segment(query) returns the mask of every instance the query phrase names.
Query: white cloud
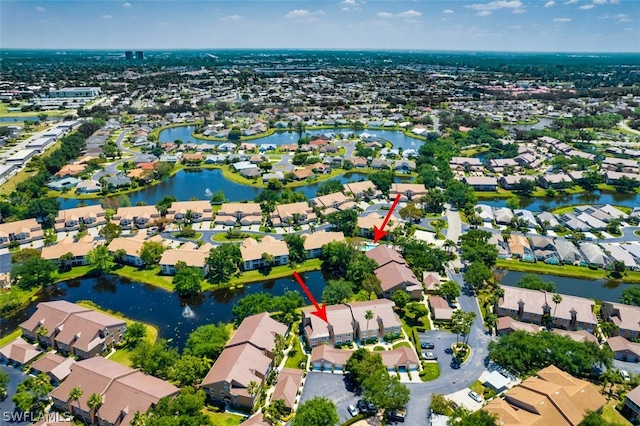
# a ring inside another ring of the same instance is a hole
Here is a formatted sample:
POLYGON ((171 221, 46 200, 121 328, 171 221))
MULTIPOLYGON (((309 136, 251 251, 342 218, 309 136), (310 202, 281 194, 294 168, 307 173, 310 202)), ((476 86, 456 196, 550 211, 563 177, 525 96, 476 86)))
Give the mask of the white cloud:
POLYGON ((105 20, 109 20, 113 18, 113 16, 112 15, 104 14, 106 15, 101 15, 101 18, 105 20))
POLYGON ((563 3, 566 5, 579 3, 578 2, 578 0, 569 0, 563 3))
POLYGON ((219 18, 219 21, 223 22, 230 21, 239 21, 244 19, 243 16, 235 14, 233 15, 229 15, 219 18))
POLYGON ((383 18, 402 18, 406 19, 415 18, 422 16, 422 13, 414 10, 408 10, 403 12, 395 14, 387 12, 379 12, 378 11, 377 16, 383 18))
POLYGON ((353 5, 357 4, 356 1, 357 0, 346 0, 342 1, 342 4, 349 5, 353 5))
POLYGON ((285 15, 286 18, 295 19, 305 18, 309 18, 317 16, 321 16, 325 15, 324 11, 320 10, 314 11, 313 12, 305 9, 296 9, 291 11, 286 14, 285 15))
POLYGON ((468 5, 469 8, 476 10, 486 11, 490 10, 507 9, 518 9, 522 8, 523 4, 520 0, 496 0, 488 3, 480 4, 476 4, 468 5))
POLYGON ((588 10, 593 8, 596 6, 593 4, 587 4, 579 7, 580 10, 588 10))
POLYGON ((553 22, 570 22, 573 20, 570 18, 555 18, 554 17, 553 22))
POLYGON ((628 14, 619 14, 617 15, 612 16, 620 22, 631 22, 634 20, 630 19, 630 18, 628 14))
POLYGON ((545 3, 544 7, 546 8, 551 7, 555 5, 555 1, 551 0, 546 3, 545 3))
POLYGON ((492 14, 492 12, 487 10, 482 10, 484 11, 479 11, 477 14, 477 16, 482 16, 480 17, 488 16, 492 14))
POLYGON ((47 10, 43 7, 41 6, 37 6, 36 5, 35 10, 38 12, 42 13, 46 11, 47 10))
POLYGON ((127 8, 131 8, 132 6, 132 4, 128 2, 124 2, 126 3, 123 3, 123 7, 127 8))
POLYGON ((606 4, 608 0, 593 0, 593 3, 596 4, 606 4))
POLYGON ((446 9, 442 11, 442 13, 447 14, 452 14, 455 12, 451 9, 446 9))
POLYGON ((610 3, 613 4, 619 4, 619 0, 610 0, 610 3))

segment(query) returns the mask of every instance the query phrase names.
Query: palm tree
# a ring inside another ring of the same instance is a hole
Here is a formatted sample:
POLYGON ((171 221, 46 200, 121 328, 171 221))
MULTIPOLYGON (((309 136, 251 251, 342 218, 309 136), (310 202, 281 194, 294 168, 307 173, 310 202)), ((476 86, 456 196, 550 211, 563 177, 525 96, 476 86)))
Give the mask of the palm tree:
POLYGON ((95 416, 97 409, 101 406, 103 401, 101 395, 96 393, 92 393, 89 397, 87 403, 88 407, 90 408, 91 424, 95 424, 95 416))
POLYGON ((558 304, 562 302, 563 299, 561 295, 559 294, 554 294, 552 297, 552 301, 555 303, 554 314, 553 316, 555 317, 558 304))
POLYGON ((145 414, 140 412, 141 411, 136 411, 130 423, 131 425, 132 426, 146 426, 147 422, 147 420, 145 414))
MULTIPOLYGON (((79 399, 82 397, 83 393, 82 389, 79 387, 75 387, 70 390, 68 398, 68 405, 69 413, 73 415, 73 413, 71 403, 73 401, 78 401, 78 405, 80 406, 79 399)), ((84 421, 84 416, 83 419, 84 421)))
POLYGON ((114 259, 118 264, 122 264, 126 255, 126 250, 122 249, 117 249, 114 253, 114 259))
POLYGON ((370 320, 373 319, 374 315, 373 311, 371 310, 367 310, 365 314, 365 318, 367 321, 367 327, 366 325, 367 334, 367 336, 369 332, 368 325, 370 320))
POLYGON ((250 381, 247 387, 247 391, 252 397, 253 399, 259 392, 260 388, 260 384, 259 384, 255 381, 251 380, 253 381, 250 381))
POLYGON ((456 244, 451 240, 450 239, 446 239, 443 244, 443 246, 447 252, 450 252, 453 247, 455 247, 456 244))

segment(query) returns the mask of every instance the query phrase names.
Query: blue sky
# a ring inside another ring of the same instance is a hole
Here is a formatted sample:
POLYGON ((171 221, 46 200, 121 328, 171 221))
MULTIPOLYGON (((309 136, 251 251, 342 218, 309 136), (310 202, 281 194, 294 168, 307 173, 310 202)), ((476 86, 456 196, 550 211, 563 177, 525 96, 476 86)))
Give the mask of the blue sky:
POLYGON ((320 0, 276 1, 272 0, 194 1, 130 1, 70 0, 63 1, 31 0, 1 0, 0 5, 0 48, 134 49, 300 48, 467 50, 546 51, 640 52, 640 0, 496 0, 492 1, 376 0, 320 0))

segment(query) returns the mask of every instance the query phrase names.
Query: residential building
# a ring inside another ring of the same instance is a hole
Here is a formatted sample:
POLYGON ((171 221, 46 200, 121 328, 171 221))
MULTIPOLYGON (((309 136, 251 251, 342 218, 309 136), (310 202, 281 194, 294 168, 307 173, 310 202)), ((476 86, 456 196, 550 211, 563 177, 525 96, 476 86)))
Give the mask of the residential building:
POLYGON ((143 228, 150 226, 153 222, 160 219, 160 213, 155 206, 151 205, 141 206, 122 207, 118 208, 117 213, 113 216, 112 220, 118 224, 122 229, 143 228))
POLYGON ((509 316, 504 316, 499 318, 498 319, 496 329, 497 335, 500 336, 511 333, 515 331, 522 330, 529 333, 538 333, 541 329, 538 325, 518 321, 509 316))
POLYGON ((353 198, 347 196, 340 192, 328 194, 311 199, 309 202, 312 206, 316 207, 323 211, 325 215, 338 210, 346 210, 351 209, 356 205, 353 202, 353 198))
POLYGON ((323 344, 335 345, 348 344, 358 339, 371 338, 375 337, 382 339, 385 334, 392 334, 401 333, 401 322, 393 310, 395 305, 392 301, 385 299, 327 306, 327 313, 328 323, 311 314, 314 308, 305 308, 302 312, 302 325, 306 339, 312 348, 323 344), (374 313, 374 318, 368 321, 364 317, 368 309, 374 313))
POLYGON ((60 210, 55 220, 54 226, 56 231, 68 231, 77 230, 82 224, 88 228, 106 224, 105 210, 99 205, 93 205, 91 206, 80 207, 64 210, 60 210))
POLYGON ((92 421, 88 400, 91 395, 95 393, 102 397, 102 404, 94 414, 98 424, 103 426, 112 425, 125 425, 130 424, 136 412, 144 413, 157 404, 161 398, 177 395, 179 389, 167 382, 101 357, 95 357, 75 363, 70 368, 71 372, 65 380, 50 393, 55 407, 62 412, 68 412, 70 407, 73 414, 81 418, 85 422, 92 421), (76 401, 69 400, 69 392, 77 386, 83 390, 82 396, 76 401))
POLYGON ((585 342, 590 342, 599 345, 598 339, 594 335, 590 333, 585 330, 580 330, 574 331, 559 329, 553 329, 552 333, 568 337, 575 341, 580 343, 585 342))
POLYGON ((276 205, 271 215, 271 221, 274 226, 278 226, 299 225, 308 223, 316 220, 316 215, 311 207, 305 202, 297 202, 288 204, 276 205))
POLYGON ((162 238, 158 235, 148 238, 142 233, 130 238, 121 237, 113 239, 109 245, 108 249, 111 255, 115 255, 117 251, 124 250, 124 256, 116 261, 139 267, 143 266, 144 262, 140 256, 143 246, 146 241, 163 242, 162 238))
MULTIPOLYGON (((633 255, 628 251, 627 251, 623 245, 611 243, 601 243, 601 247, 605 252, 610 259, 619 261, 623 262, 626 268, 632 270, 638 270, 638 262, 635 260, 633 255)), ((608 266, 609 268, 613 265, 609 264, 608 266)))
POLYGON ((483 166, 481 161, 479 158, 469 157, 453 157, 450 161, 450 168, 454 170, 467 171, 483 171, 483 166))
POLYGON ((87 235, 77 240, 76 242, 72 236, 64 238, 55 244, 42 247, 41 256, 44 259, 52 261, 60 261, 61 265, 69 267, 79 266, 88 264, 88 260, 87 255, 97 246, 102 244, 102 242, 94 241, 93 236, 87 235), (68 253, 70 253, 72 257, 67 260, 59 260, 68 253))
POLYGON ((564 173, 560 173, 556 174, 546 174, 539 177, 538 180, 539 185, 543 188, 551 188, 558 189, 565 188, 569 187, 573 185, 573 179, 568 175, 564 173))
POLYGON ((511 209, 505 207, 501 208, 494 208, 494 211, 493 211, 496 223, 500 225, 508 225, 512 223, 514 215, 511 209))
POLYGON ((433 320, 440 322, 451 322, 454 309, 450 307, 448 302, 440 296, 436 295, 430 295, 428 299, 431 310, 433 320))
POLYGON ((37 305, 36 310, 32 316, 20 325, 23 336, 31 340, 39 342, 45 346, 50 347, 54 347, 54 339, 57 334, 59 326, 71 315, 75 313, 85 312, 90 309, 62 300, 51 302, 42 302, 37 305))
POLYGON ((52 385, 56 386, 66 378, 71 372, 71 366, 77 362, 74 359, 61 356, 52 352, 48 352, 45 356, 33 362, 30 367, 32 374, 36 375, 40 373, 48 374, 52 385))
POLYGON ((183 262, 189 267, 199 268, 204 278, 208 272, 207 260, 209 256, 212 245, 208 244, 204 244, 200 246, 190 242, 186 242, 181 247, 174 249, 169 249, 163 252, 162 256, 159 263, 163 275, 175 275, 176 271, 176 264, 179 262, 183 262))
POLYGON ((611 261, 601 248, 596 244, 588 242, 584 242, 580 244, 580 250, 582 253, 586 262, 591 266, 595 266, 601 268, 603 268, 608 265, 611 261))
POLYGON ((508 241, 509 249, 513 257, 522 260, 529 261, 533 261, 534 259, 533 251, 530 246, 527 238, 522 235, 515 234, 511 234, 508 241))
POLYGON ((561 262, 565 264, 579 265, 584 263, 584 259, 578 248, 571 241, 561 238, 555 239, 555 247, 558 254, 561 262))
POLYGON ((604 320, 613 322, 619 329, 615 335, 626 337, 628 339, 640 338, 640 307, 622 304, 620 303, 603 301, 602 305, 601 314, 604 320))
POLYGON ((553 301, 554 294, 543 291, 507 286, 501 286, 505 294, 499 299, 496 309, 497 317, 510 316, 520 321, 538 324, 542 324, 544 316, 549 318, 549 322, 553 327, 571 330, 579 330, 584 329, 593 333, 598 322, 593 310, 595 302, 589 299, 561 294, 562 299, 558 304, 553 301))
POLYGON ((245 344, 249 344, 253 346, 271 359, 275 359, 275 350, 276 346, 275 339, 277 334, 284 338, 288 333, 288 326, 271 318, 267 312, 246 317, 242 322, 226 346, 228 348, 245 344))
POLYGON ((293 408, 298 398, 298 392, 301 386, 304 373, 302 370, 287 368, 282 368, 278 376, 278 380, 272 395, 271 397, 271 401, 275 401, 281 399, 284 403, 286 409, 290 412, 293 408))
POLYGON ((607 157, 602 161, 601 166, 602 169, 607 170, 626 173, 638 173, 638 162, 634 160, 630 159, 626 159, 607 157))
MULTIPOLYGON (((376 188, 372 181, 368 180, 370 181, 354 182, 348 183, 343 185, 343 189, 346 194, 351 194, 354 198, 359 199, 363 199, 368 200, 376 198, 380 198, 382 196, 382 192, 376 188)), ((365 161, 365 167, 366 165, 366 159, 365 161)))
MULTIPOLYGON (((372 212, 365 216, 358 216, 357 220, 358 234, 359 236, 367 238, 372 238, 374 233, 374 227, 381 227, 384 217, 375 212, 372 212)), ((390 232, 399 227, 399 222, 396 220, 391 219, 388 223, 384 230, 390 232)))
POLYGON ((402 290, 406 291, 414 300, 421 300, 423 287, 420 282, 415 276, 412 270, 406 264, 402 263, 391 262, 375 269, 374 273, 381 283, 380 285, 383 297, 390 298, 395 291, 402 290))
POLYGON ((607 343, 614 355, 615 359, 626 362, 640 362, 640 344, 632 342, 621 336, 614 336, 607 339, 607 343))
POLYGON ((479 176, 472 176, 470 177, 464 177, 462 180, 470 186, 477 191, 494 191, 497 189, 498 183, 497 179, 495 177, 479 176))
POLYGON ((240 247, 243 261, 243 267, 244 271, 258 269, 263 267, 267 264, 263 255, 268 255, 273 256, 272 266, 284 265, 289 262, 289 252, 287 244, 284 240, 276 240, 272 235, 265 235, 260 242, 252 238, 248 238, 243 241, 240 247))
POLYGON ((502 398, 495 399, 488 403, 483 409, 497 416, 499 424, 518 426, 578 426, 588 411, 600 411, 606 402, 596 386, 584 380, 578 379, 552 365, 539 371, 537 377, 529 377, 519 385, 507 391, 502 398))
POLYGON ((637 386, 633 389, 627 393, 621 413, 628 419, 632 422, 637 422, 640 417, 640 386, 637 386))
POLYGON ((42 353, 42 350, 38 347, 28 343, 20 337, 17 338, 0 348, 0 362, 10 363, 21 366, 26 364, 42 353))
POLYGON ((444 280, 442 276, 438 272, 434 271, 423 271, 423 275, 422 280, 424 288, 427 292, 436 292, 440 287, 444 280))
POLYGON ((238 223, 245 226, 259 224, 262 222, 262 211, 258 203, 224 203, 220 206, 220 210, 216 213, 215 222, 218 225, 223 225, 232 226, 238 223))
MULTIPOLYGON (((327 345, 320 345, 312 348, 311 359, 311 365, 313 370, 335 370, 340 371, 345 369, 347 361, 354 351, 335 348, 327 345)), ((389 351, 381 351, 376 353, 381 355, 383 365, 390 371, 406 371, 417 370, 418 366, 420 362, 415 351, 411 348, 405 347, 400 347, 389 351)))
POLYGON ((40 224, 37 223, 35 219, 27 219, 13 222, 8 222, 0 224, 0 247, 7 247, 11 242, 15 241, 21 244, 29 243, 29 242, 43 238, 43 232, 40 224))
POLYGON ((213 214, 212 207, 209 201, 205 200, 199 200, 197 201, 179 201, 173 202, 171 206, 167 211, 167 219, 173 222, 189 220, 195 222, 207 221, 212 220, 213 214))
POLYGON ((414 199, 417 199, 427 194, 427 190, 423 184, 394 183, 392 183, 389 195, 393 200, 399 194, 401 195, 401 199, 410 201, 414 199))
POLYGON ((338 242, 346 242, 343 232, 333 232, 319 231, 303 236, 304 240, 304 247, 307 259, 321 257, 323 246, 331 242, 337 241, 338 242))

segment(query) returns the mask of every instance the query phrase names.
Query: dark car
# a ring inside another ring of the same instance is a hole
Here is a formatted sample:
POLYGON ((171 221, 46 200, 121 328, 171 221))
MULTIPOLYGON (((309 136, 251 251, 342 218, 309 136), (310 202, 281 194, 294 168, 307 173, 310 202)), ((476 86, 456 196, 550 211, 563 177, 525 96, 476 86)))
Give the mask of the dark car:
POLYGON ((401 414, 396 412, 388 412, 387 415, 387 421, 390 422, 397 422, 404 423, 405 419, 404 415, 401 414))
POLYGON ((435 347, 435 345, 431 342, 422 342, 421 344, 421 348, 424 349, 434 349, 435 347))
POLYGON ((364 401, 363 400, 359 400, 357 403, 357 407, 360 413, 364 414, 365 413, 368 411, 367 403, 364 401))
POLYGON ((369 402, 368 404, 367 402, 367 408, 369 412, 373 413, 377 413, 378 409, 378 407, 374 404, 369 402))

